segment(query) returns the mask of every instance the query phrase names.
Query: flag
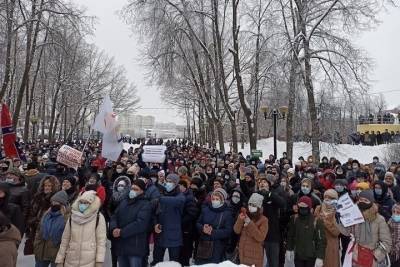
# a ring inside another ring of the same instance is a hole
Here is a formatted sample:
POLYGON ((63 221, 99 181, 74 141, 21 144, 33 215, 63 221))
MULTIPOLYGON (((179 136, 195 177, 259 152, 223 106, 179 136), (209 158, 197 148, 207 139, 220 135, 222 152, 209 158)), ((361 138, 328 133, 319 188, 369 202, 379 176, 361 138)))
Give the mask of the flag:
POLYGON ((22 151, 19 147, 19 145, 17 142, 16 134, 13 125, 8 107, 5 103, 2 104, 1 115, 1 123, 3 142, 5 156, 11 158, 18 158, 23 161, 25 157, 23 155, 22 151))
POLYGON ((112 104, 110 97, 107 95, 104 99, 102 105, 100 106, 98 115, 96 117, 92 128, 102 133, 103 133, 102 146, 102 156, 110 160, 117 161, 122 150, 123 149, 122 144, 118 139, 118 126, 119 126, 116 115, 113 111, 112 104))
POLYGON ((92 127, 93 129, 98 131, 104 134, 112 132, 118 125, 117 118, 116 114, 113 111, 112 103, 110 98, 107 94, 104 98, 103 102, 99 108, 99 112, 95 119, 94 123, 92 127))

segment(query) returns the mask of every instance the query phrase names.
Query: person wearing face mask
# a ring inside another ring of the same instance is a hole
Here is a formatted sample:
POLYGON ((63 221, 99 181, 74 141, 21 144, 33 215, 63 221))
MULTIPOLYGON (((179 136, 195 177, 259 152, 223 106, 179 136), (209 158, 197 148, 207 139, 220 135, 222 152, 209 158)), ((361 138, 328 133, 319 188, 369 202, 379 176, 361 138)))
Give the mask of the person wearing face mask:
POLYGON ((339 198, 340 197, 345 194, 349 192, 347 188, 347 181, 344 179, 336 179, 333 185, 334 189, 338 194, 339 198))
POLYGON ((99 210, 101 206, 101 202, 95 191, 90 190, 83 193, 72 205, 71 215, 66 224, 62 237, 60 247, 55 261, 57 267, 68 266, 74 267, 83 266, 92 266, 99 267, 103 266, 106 250, 106 223, 103 215, 99 210))
POLYGON ((0 212, 2 212, 20 232, 20 234, 22 237, 25 231, 25 222, 21 210, 19 206, 13 203, 10 203, 9 200, 10 194, 9 187, 6 183, 2 182, 0 182, 0 212))
POLYGON ((390 251, 391 266, 400 266, 400 203, 393 205, 392 212, 392 216, 389 221, 388 224, 391 232, 392 240, 392 244, 393 244, 391 252, 390 251))
POLYGON ((364 218, 364 222, 350 227, 345 228, 341 225, 338 226, 342 233, 349 236, 354 235, 355 243, 353 250, 352 267, 365 267, 369 266, 374 267, 379 263, 384 262, 386 254, 390 252, 392 247, 392 241, 389 228, 385 220, 378 212, 378 208, 374 202, 375 202, 373 190, 368 189, 360 192, 358 199, 357 204, 364 218))
POLYGON ((64 178, 61 185, 61 189, 65 191, 67 193, 68 197, 68 204, 71 205, 75 201, 79 194, 79 191, 77 185, 77 177, 69 175, 69 176, 64 177, 64 178))
POLYGON ((287 262, 294 262, 294 267, 320 267, 324 266, 323 260, 325 255, 326 243, 324 226, 321 220, 313 216, 312 199, 307 196, 303 196, 297 201, 298 210, 298 214, 292 216, 289 223, 288 230, 287 249, 285 257, 287 262))
POLYGON ((226 190, 219 188, 214 190, 211 196, 211 202, 204 205, 199 218, 197 221, 196 226, 198 233, 200 234, 199 241, 195 255, 195 260, 196 264, 221 263, 224 259, 225 255, 226 239, 230 237, 232 232, 234 223, 231 211, 226 203, 227 195, 226 190))
POLYGON ((345 171, 341 166, 337 166, 335 169, 336 180, 337 179, 346 179, 346 176, 345 171))
POLYGON ((391 216, 392 208, 395 203, 391 196, 388 193, 388 188, 386 184, 382 181, 375 181, 372 187, 374 192, 374 196, 375 202, 378 207, 378 211, 380 215, 382 215, 385 219, 387 221, 389 220, 391 216))
POLYGON ((336 206, 338 199, 338 193, 332 189, 328 189, 324 194, 324 199, 322 205, 317 208, 314 213, 315 217, 322 221, 324 226, 326 240, 326 244, 325 255, 323 259, 323 267, 340 267, 339 240, 339 236, 340 232, 336 224, 336 206))
POLYGON ((85 186, 81 191, 81 194, 87 191, 94 191, 98 194, 97 195, 101 201, 101 205, 102 203, 103 205, 106 200, 106 192, 104 187, 100 182, 100 176, 96 173, 92 173, 85 186))
POLYGON ((351 170, 346 173, 346 178, 349 182, 349 183, 353 182, 354 179, 358 177, 363 176, 363 174, 361 174, 361 169, 360 171, 361 166, 358 160, 352 160, 351 165, 351 170))
POLYGON ((248 199, 251 195, 251 194, 255 192, 255 181, 254 174, 250 171, 252 170, 248 170, 245 174, 243 180, 240 180, 240 186, 243 192, 248 199))
POLYGON ((152 212, 151 204, 144 194, 145 186, 144 182, 140 179, 133 181, 129 189, 128 197, 123 199, 117 208, 110 221, 110 230, 114 239, 115 252, 118 258, 118 265, 121 267, 145 267, 143 264, 143 260, 148 254, 148 236, 147 232, 150 227, 152 212))
POLYGON ((315 210, 317 206, 321 205, 322 203, 321 199, 314 193, 313 192, 313 184, 312 180, 308 178, 304 178, 301 183, 301 188, 298 194, 293 195, 290 199, 290 207, 292 207, 292 211, 297 214, 298 208, 297 201, 303 196, 307 196, 311 198, 312 202, 312 208, 315 210))
POLYGON ((153 182, 153 178, 152 180, 151 177, 155 177, 157 174, 154 172, 152 172, 148 169, 143 169, 143 170, 139 172, 139 177, 138 179, 142 180, 145 184, 146 185, 145 192, 145 197, 148 198, 154 205, 154 201, 158 200, 159 199, 161 195, 160 192, 153 182))
POLYGON ((320 165, 319 163, 319 168, 323 170, 329 169, 332 166, 330 166, 328 158, 325 155, 322 159, 320 165))
POLYGON ((240 264, 249 266, 262 267, 264 258, 264 241, 268 232, 268 219, 263 214, 262 210, 264 197, 257 193, 253 193, 248 202, 247 210, 240 213, 233 228, 236 234, 240 235, 239 246, 239 254, 240 264))
POLYGON ((35 257, 36 267, 42 267, 55 266, 55 260, 58 252, 66 222, 69 216, 67 207, 68 203, 68 196, 65 191, 59 191, 50 198, 51 204, 50 209, 46 211, 37 227, 33 250, 35 257))
POLYGON ((185 201, 185 196, 180 191, 180 187, 178 186, 179 176, 175 174, 169 174, 166 178, 165 189, 164 194, 159 199, 158 206, 156 210, 156 214, 154 230, 156 234, 153 256, 154 260, 151 264, 153 266, 160 262, 162 262, 164 258, 165 250, 168 249, 170 260, 178 262, 179 260, 181 246, 183 245, 182 234, 182 218, 185 201))
POLYGON ((384 183, 388 186, 388 193, 395 202, 400 202, 400 187, 397 185, 395 185, 396 182, 394 174, 391 172, 386 172, 385 175, 384 179, 384 183))
POLYGON ((16 226, 12 224, 9 218, 0 211, 0 262, 2 267, 13 267, 17 266, 18 247, 21 241, 21 235, 16 226))
POLYGON ((120 176, 125 175, 125 171, 124 164, 120 162, 121 163, 118 163, 115 169, 115 179, 119 177, 120 176))
POLYGON ((45 176, 40 183, 39 187, 37 192, 32 199, 30 213, 27 222, 27 240, 25 244, 24 251, 24 255, 31 255, 33 252, 33 247, 36 229, 39 223, 46 211, 50 208, 51 204, 51 198, 54 194, 60 190, 60 185, 58 179, 54 176, 45 176))

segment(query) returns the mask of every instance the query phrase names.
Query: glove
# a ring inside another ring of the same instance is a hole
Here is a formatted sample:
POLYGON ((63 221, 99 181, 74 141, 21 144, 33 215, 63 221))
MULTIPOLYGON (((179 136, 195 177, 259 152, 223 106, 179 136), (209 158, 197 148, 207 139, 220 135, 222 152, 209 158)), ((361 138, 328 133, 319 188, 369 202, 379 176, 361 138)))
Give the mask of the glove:
POLYGON ((323 265, 323 260, 318 258, 317 258, 315 262, 315 267, 322 267, 323 265))
POLYGON ((101 262, 96 262, 95 265, 95 267, 103 267, 103 263, 101 262))
POLYGON ((294 262, 294 251, 286 251, 285 258, 288 262, 294 262))

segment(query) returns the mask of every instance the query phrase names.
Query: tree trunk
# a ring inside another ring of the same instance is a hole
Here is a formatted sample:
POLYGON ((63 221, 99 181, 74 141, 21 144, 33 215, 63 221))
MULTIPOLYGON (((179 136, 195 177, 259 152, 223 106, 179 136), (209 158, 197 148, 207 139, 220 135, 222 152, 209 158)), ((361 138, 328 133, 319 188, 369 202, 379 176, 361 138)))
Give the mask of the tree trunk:
POLYGON ((296 95, 296 68, 297 62, 295 56, 296 55, 293 55, 291 60, 291 64, 289 80, 289 98, 287 120, 286 131, 287 146, 286 148, 287 156, 293 163, 293 138, 294 118, 294 114, 296 95))

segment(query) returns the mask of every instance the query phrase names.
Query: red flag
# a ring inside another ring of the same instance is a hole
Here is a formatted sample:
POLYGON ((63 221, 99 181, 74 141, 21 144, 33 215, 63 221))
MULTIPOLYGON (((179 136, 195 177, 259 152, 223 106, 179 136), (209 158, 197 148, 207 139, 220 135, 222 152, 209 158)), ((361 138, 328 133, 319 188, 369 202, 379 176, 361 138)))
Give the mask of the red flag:
POLYGON ((17 142, 16 135, 12 122, 9 110, 7 105, 3 103, 2 105, 1 114, 1 124, 3 140, 3 144, 4 148, 5 156, 11 158, 19 158, 19 154, 16 145, 16 140, 17 142))

